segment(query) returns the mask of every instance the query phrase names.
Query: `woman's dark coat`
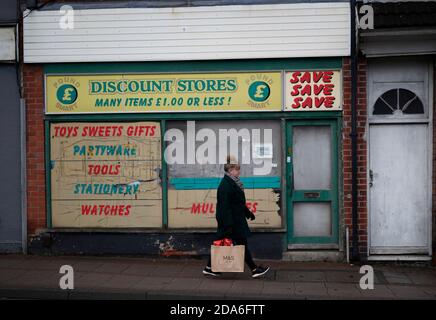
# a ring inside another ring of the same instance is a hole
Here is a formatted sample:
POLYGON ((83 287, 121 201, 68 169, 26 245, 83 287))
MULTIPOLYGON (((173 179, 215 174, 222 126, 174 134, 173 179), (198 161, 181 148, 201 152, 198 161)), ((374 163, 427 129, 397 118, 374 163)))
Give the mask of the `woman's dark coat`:
POLYGON ((225 175, 221 181, 217 191, 217 210, 216 217, 218 224, 218 229, 217 231, 219 239, 227 237, 230 238, 245 238, 249 236, 250 232, 247 221, 246 219, 253 215, 247 207, 244 191, 239 188, 235 181, 231 178, 225 175))

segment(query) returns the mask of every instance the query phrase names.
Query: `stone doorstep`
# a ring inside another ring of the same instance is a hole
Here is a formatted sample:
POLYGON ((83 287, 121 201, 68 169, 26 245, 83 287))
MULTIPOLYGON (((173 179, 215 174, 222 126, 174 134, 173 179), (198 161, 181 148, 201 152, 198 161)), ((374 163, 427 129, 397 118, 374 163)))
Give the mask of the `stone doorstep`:
POLYGON ((282 257, 283 261, 300 262, 320 262, 320 261, 324 262, 337 263, 343 261, 344 253, 337 250, 324 250, 302 251, 298 251, 288 251, 284 252, 282 257))

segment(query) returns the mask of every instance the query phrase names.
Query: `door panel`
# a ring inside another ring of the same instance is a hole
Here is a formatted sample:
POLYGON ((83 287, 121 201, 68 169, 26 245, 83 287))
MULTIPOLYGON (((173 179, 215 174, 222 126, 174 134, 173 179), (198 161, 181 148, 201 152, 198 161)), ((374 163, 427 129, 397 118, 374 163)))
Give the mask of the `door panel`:
POLYGON ((294 202, 293 208, 294 230, 294 236, 299 237, 330 237, 332 233, 331 204, 328 202, 294 202))
POLYGON ((428 138, 428 124, 389 124, 385 125, 370 125, 370 177, 372 177, 370 187, 370 253, 407 253, 428 252, 428 203, 427 198, 428 156, 427 152, 428 138))
POLYGON ((288 149, 287 159, 288 221, 288 244, 337 244, 337 140, 336 121, 323 121, 295 121, 287 123, 288 149))
POLYGON ((331 158, 331 130, 330 126, 295 126, 293 129, 293 156, 294 188, 297 190, 324 189, 331 190, 332 165, 331 158))

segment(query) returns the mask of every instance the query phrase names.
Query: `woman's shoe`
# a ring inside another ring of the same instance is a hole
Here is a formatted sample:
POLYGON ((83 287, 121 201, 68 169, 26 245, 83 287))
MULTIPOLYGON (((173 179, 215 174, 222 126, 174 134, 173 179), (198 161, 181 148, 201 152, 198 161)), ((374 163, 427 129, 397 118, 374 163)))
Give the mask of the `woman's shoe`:
POLYGON ((252 271, 252 277, 255 278, 260 277, 266 274, 270 269, 271 268, 267 267, 258 266, 257 268, 252 271))
POLYGON ((203 271, 203 274, 208 275, 215 276, 215 277, 223 275, 219 272, 216 272, 212 271, 212 269, 210 267, 206 266, 203 271))

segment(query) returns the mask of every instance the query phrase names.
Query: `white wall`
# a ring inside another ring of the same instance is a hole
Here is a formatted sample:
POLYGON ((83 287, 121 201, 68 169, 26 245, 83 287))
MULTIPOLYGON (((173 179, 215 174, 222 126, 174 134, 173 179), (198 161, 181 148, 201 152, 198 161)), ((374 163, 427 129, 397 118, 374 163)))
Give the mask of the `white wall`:
POLYGON ((62 14, 58 11, 33 11, 24 20, 24 62, 29 63, 60 62, 146 61, 229 59, 304 57, 348 56, 350 52, 350 26, 349 3, 310 3, 263 5, 248 5, 163 8, 127 8, 74 10, 74 29, 61 29, 59 24, 62 14))

